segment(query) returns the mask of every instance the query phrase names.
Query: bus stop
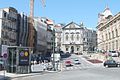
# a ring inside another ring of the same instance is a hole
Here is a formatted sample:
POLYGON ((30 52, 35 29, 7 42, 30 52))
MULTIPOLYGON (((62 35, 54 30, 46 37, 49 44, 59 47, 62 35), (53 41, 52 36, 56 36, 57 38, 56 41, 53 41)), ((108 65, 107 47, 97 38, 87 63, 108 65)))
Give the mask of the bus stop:
POLYGON ((28 47, 13 46, 8 46, 7 51, 8 58, 7 58, 5 66, 6 66, 6 71, 10 73, 19 73, 17 74, 30 73, 31 71, 31 58, 32 48, 28 47))

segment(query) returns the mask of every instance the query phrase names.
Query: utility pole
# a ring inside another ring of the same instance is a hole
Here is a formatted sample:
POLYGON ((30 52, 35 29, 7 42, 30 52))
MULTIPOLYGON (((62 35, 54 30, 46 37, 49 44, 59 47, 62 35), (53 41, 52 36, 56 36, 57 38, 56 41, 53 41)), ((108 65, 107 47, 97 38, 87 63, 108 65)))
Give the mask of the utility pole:
POLYGON ((52 31, 53 35, 53 70, 56 71, 55 64, 55 32, 54 27, 52 31))

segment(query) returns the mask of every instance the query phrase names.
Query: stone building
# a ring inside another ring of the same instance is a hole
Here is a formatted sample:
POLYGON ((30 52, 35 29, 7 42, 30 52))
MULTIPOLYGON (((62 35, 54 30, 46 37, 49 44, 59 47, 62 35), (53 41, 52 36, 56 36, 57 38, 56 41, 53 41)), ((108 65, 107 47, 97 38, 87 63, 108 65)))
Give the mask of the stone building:
POLYGON ((98 50, 106 51, 111 50, 118 50, 116 51, 120 50, 120 44, 119 46, 120 42, 120 13, 115 14, 117 15, 112 15, 112 14, 109 8, 107 6, 104 11, 101 13, 99 13, 98 18, 97 32, 97 36, 98 44, 97 42, 98 46, 98 50))
POLYGON ((88 29, 82 24, 84 23, 80 23, 80 25, 79 25, 74 22, 71 22, 62 28, 61 41, 61 50, 65 52, 74 53, 87 53, 93 51, 94 51, 94 50, 96 47, 97 42, 96 39, 97 35, 96 37, 96 31, 88 29))

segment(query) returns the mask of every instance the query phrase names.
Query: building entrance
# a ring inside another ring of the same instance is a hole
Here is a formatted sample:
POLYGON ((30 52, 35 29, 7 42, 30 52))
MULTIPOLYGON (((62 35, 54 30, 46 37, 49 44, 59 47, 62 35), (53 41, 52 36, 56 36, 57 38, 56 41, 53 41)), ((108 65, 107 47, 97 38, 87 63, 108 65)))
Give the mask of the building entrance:
POLYGON ((71 46, 71 53, 74 53, 74 46, 71 46))

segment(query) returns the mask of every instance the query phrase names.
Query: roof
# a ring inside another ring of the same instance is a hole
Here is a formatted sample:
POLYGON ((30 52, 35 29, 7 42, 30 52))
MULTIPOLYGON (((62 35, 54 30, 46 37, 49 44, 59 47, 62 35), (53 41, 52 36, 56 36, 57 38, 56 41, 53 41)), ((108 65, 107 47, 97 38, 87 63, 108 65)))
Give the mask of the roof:
POLYGON ((79 28, 83 28, 83 27, 72 21, 72 22, 69 23, 62 28, 63 29, 64 29, 70 25, 73 24, 79 26, 79 28))
POLYGON ((112 16, 113 15, 109 8, 108 7, 107 5, 103 13, 100 14, 103 14, 105 18, 109 16, 112 16))

